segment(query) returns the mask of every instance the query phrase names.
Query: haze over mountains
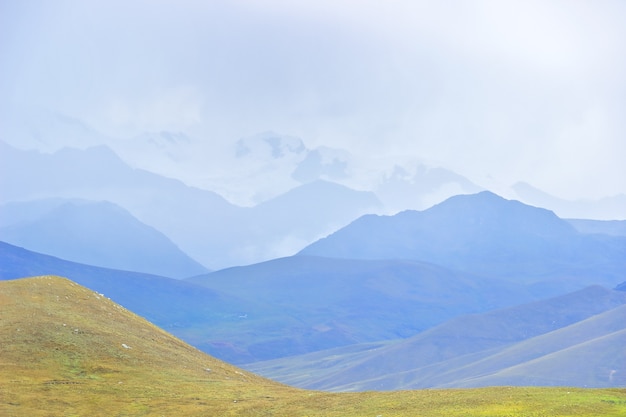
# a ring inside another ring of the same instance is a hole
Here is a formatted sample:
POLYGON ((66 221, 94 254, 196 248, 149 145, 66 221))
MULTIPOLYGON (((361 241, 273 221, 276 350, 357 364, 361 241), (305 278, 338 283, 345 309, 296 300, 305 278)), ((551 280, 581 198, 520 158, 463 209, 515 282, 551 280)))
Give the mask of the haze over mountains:
MULTIPOLYGON (((325 148, 307 149, 301 140, 272 134, 265 134, 241 140, 233 154, 233 164, 238 167, 237 158, 248 169, 247 173, 240 172, 239 180, 252 184, 257 180, 266 184, 277 184, 275 191, 259 189, 259 198, 264 201, 252 207, 234 205, 214 192, 188 186, 179 181, 129 166, 107 147, 102 145, 84 150, 65 148, 51 154, 21 150, 0 142, 2 202, 25 202, 54 198, 79 199, 111 202, 125 209, 141 222, 160 231, 190 257, 211 269, 246 264, 292 255, 307 245, 349 223, 361 215, 372 213, 392 213, 407 209, 424 209, 453 195, 480 191, 481 187, 446 169, 417 163, 385 165, 389 171, 369 176, 370 191, 358 191, 345 185, 354 184, 360 174, 347 152, 325 148), (25 167, 29 166, 29 175, 11 175, 25 167), (287 174, 292 182, 280 183, 287 174), (284 190, 283 194, 276 194, 276 190, 284 190)), ((625 212, 617 196, 610 204, 589 203, 589 207, 614 207, 604 214, 625 212)), ((158 137, 170 147, 184 146, 185 140, 164 133, 158 137)), ((116 263, 103 266, 120 267, 116 263)), ((150 143, 154 138, 143 138, 150 143)), ((154 145, 163 152, 172 153, 154 145)))
POLYGON ((0 415, 147 415, 500 416, 569 416, 626 415, 626 102, 626 2, 511 1, 434 2, 425 0, 369 1, 111 1, 103 2, 0 1, 0 399, 0 415), (341 392, 302 392, 299 387, 341 392))
MULTIPOLYGON (((356 390, 518 384, 620 386, 622 378, 614 375, 607 383, 605 368, 622 366, 621 297, 610 290, 626 280, 626 242, 621 221, 562 219, 552 211, 503 198, 446 169, 421 164, 395 165, 366 192, 347 187, 356 173, 349 153, 331 148, 307 149, 299 139, 266 134, 239 141, 235 155, 250 169, 240 180, 262 181, 290 172, 290 179, 256 194, 254 206, 235 205, 216 193, 128 165, 105 145, 80 150, 65 148, 50 154, 21 150, 2 143, 0 239, 12 244, 2 243, 3 280, 43 274, 64 275, 112 298, 207 353, 288 383, 329 390, 356 390), (602 360, 585 362, 586 367, 559 379, 541 371, 549 368, 558 373, 573 365, 576 355, 592 356, 602 360), (27 165, 39 175, 10 176, 27 165), (551 314, 567 320, 546 323, 551 314), (565 297, 567 304, 547 297, 565 297), (545 312, 532 303, 546 303, 545 312), (445 358, 431 354, 447 352, 445 358)), ((164 134, 136 139, 173 149, 187 138, 164 134)))
POLYGON ((160 232, 140 222, 124 209, 112 203, 75 200, 47 199, 27 202, 9 203, 0 206, 0 217, 7 226, 0 227, 0 235, 6 242, 76 262, 98 266, 155 274, 177 278, 182 278, 207 272, 206 268, 190 258, 160 232))
POLYGON ((24 201, 52 198, 82 199, 112 202, 126 209, 140 221, 162 232, 187 254, 204 265, 213 268, 249 263, 292 253, 314 240, 348 223, 359 215, 378 210, 380 203, 373 194, 351 190, 343 186, 327 182, 312 182, 290 191, 278 199, 252 208, 235 206, 213 192, 186 186, 182 182, 130 167, 105 146, 85 150, 65 149, 53 154, 44 154, 32 151, 20 151, 3 143, 0 155, 2 161, 0 185, 3 190, 1 197, 3 202, 24 201), (41 175, 14 176, 11 172, 18 172, 25 166, 34 167, 41 175), (298 215, 298 210, 310 210, 318 201, 327 201, 308 218, 298 215))
MULTIPOLYGON (((618 234, 583 233, 549 211, 502 198, 488 191, 473 195, 457 196, 422 212, 408 211, 392 216, 365 215, 331 235, 310 245, 297 255, 247 266, 229 268, 181 281, 85 267, 4 244, 3 264, 12 268, 2 273, 5 279, 52 271, 85 283, 145 315, 197 347, 220 358, 289 381, 295 371, 311 376, 308 380, 296 378, 299 384, 317 384, 326 389, 390 389, 424 386, 467 386, 469 379, 485 374, 479 363, 490 363, 511 348, 514 353, 538 348, 533 338, 559 330, 623 304, 623 295, 608 290, 625 281, 626 238, 618 234), (414 354, 422 359, 431 344, 446 348, 451 356, 437 359, 442 373, 450 377, 434 379, 427 368, 408 359, 414 354), (312 354, 311 364, 322 364, 328 356, 318 351, 336 348, 337 368, 324 365, 328 372, 346 368, 343 377, 301 369, 296 355, 312 354), (389 365, 357 367, 375 360, 376 352, 394 347, 401 338, 409 346, 404 353, 388 357, 398 358, 398 369, 389 365), (461 364, 476 371, 466 373, 454 370, 461 364), (280 361, 266 365, 253 363, 268 360, 280 361), (430 342, 430 334, 440 335, 438 341, 430 342), (565 297, 540 302, 550 296, 565 297), (494 317, 499 324, 488 325, 494 317), (467 328, 465 337, 458 331, 467 328)), ((565 366, 572 357, 556 353, 564 349, 586 353, 613 352, 619 366, 622 351, 613 349, 623 341, 612 321, 621 314, 619 309, 603 325, 609 333, 593 333, 594 326, 581 325, 583 337, 573 340, 568 330, 551 335, 539 356, 525 353, 518 358, 530 358, 520 363, 506 359, 507 367, 533 367, 532 361, 547 360, 552 355, 565 366), (551 350, 556 344, 565 348, 551 350)), ((606 384, 601 370, 609 364, 588 362, 596 377, 582 381, 576 372, 565 380, 537 376, 537 383, 606 384)), ((488 365, 495 380, 508 374, 503 367, 488 365)), ((528 373, 519 371, 507 384, 527 382, 528 373)))
POLYGON ((496 384, 519 385, 622 386, 624 382, 621 372, 626 356, 623 345, 626 293, 593 286, 554 298, 520 304, 520 300, 532 298, 523 286, 449 272, 433 265, 394 261, 347 261, 299 256, 242 268, 234 268, 195 278, 202 286, 177 280, 129 272, 109 270, 68 262, 2 243, 0 254, 2 279, 34 275, 43 270, 58 271, 135 311, 205 351, 232 362, 256 361, 245 365, 246 369, 297 386, 329 390, 388 390, 431 387, 483 386, 496 384), (303 356, 293 356, 304 351, 313 352, 303 356), (513 305, 498 310, 497 305, 513 305), (484 313, 466 314, 481 309, 484 313))

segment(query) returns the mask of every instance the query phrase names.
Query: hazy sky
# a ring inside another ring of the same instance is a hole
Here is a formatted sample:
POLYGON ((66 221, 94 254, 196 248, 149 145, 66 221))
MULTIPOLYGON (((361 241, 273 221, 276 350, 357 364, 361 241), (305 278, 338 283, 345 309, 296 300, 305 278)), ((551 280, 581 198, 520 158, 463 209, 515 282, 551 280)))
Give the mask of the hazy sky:
POLYGON ((327 145, 365 154, 400 154, 432 159, 477 181, 490 175, 507 184, 521 179, 561 197, 595 197, 626 192, 626 2, 621 0, 427 1, 282 1, 274 0, 236 1, 116 1, 22 1, 0 0, 0 109, 3 115, 37 106, 79 119, 108 136, 131 137, 146 131, 167 130, 186 133, 205 142, 208 150, 268 130, 302 138, 310 146, 327 145))

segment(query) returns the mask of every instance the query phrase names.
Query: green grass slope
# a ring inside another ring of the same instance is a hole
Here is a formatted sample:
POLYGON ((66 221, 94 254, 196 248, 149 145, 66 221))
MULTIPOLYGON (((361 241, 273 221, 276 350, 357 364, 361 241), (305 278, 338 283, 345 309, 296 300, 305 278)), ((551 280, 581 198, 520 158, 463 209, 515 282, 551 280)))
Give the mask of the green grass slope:
POLYGON ((620 416, 626 414, 626 390, 611 389, 591 390, 560 388, 549 389, 504 387, 470 390, 440 390, 335 394, 294 389, 259 377, 208 356, 172 336, 102 296, 66 279, 50 276, 0 282, 0 416, 337 416, 530 416, 620 416))

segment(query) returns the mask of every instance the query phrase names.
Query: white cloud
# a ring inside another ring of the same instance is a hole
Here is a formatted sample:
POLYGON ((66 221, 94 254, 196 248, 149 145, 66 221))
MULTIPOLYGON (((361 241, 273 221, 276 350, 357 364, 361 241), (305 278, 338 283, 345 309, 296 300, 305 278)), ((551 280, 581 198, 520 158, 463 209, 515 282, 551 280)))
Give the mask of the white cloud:
POLYGON ((198 89, 191 86, 179 86, 171 88, 160 89, 147 96, 139 97, 118 97, 112 98, 104 103, 104 111, 105 117, 101 120, 94 120, 94 124, 100 122, 99 129, 110 134, 127 137, 135 136, 144 132, 169 130, 178 131, 187 131, 202 123, 202 108, 203 98, 198 89))
POLYGON ((1 5, 1 37, 0 58, 6 64, 0 77, 0 109, 13 106, 16 102, 39 105, 82 119, 106 133, 135 134, 143 130, 181 130, 206 141, 206 152, 268 129, 301 137, 311 147, 327 145, 365 154, 405 154, 434 159, 477 180, 490 174, 507 182, 522 180, 574 197, 626 192, 622 162, 615 156, 626 154, 624 115, 626 108, 625 2, 617 1, 536 0, 518 1, 477 0, 471 1, 310 1, 250 0, 202 2, 140 1, 54 2, 23 1, 17 6, 1 5))

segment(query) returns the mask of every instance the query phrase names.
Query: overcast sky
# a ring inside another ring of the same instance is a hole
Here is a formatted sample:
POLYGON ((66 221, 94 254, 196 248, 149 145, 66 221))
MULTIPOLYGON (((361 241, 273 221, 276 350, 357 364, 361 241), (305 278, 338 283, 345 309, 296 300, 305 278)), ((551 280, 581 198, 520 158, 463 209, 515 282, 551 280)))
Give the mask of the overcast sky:
POLYGON ((626 192, 626 2, 618 0, 430 1, 323 1, 234 0, 224 1, 116 1, 22 1, 0 0, 0 111, 6 115, 17 109, 44 108, 79 119, 108 136, 131 137, 146 131, 168 130, 186 133, 216 149, 237 139, 268 130, 302 138, 309 147, 326 145, 368 155, 412 155, 433 160, 474 180, 491 176, 504 184, 524 180, 555 195, 568 198, 595 197, 626 192))

